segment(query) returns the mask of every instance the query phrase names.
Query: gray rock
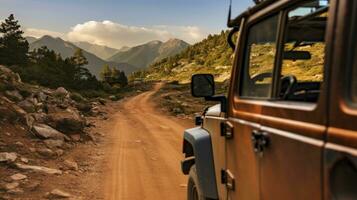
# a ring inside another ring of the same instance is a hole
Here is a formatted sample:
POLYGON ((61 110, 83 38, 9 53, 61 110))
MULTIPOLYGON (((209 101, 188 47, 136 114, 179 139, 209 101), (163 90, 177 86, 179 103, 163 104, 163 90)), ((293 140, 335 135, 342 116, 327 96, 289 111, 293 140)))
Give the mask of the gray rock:
POLYGON ((17 158, 17 154, 12 152, 11 153, 5 152, 1 152, 0 155, 0 162, 6 162, 10 163, 14 162, 17 158))
POLYGON ((85 126, 86 122, 84 118, 80 116, 78 112, 75 110, 70 109, 66 109, 65 111, 54 113, 48 115, 48 123, 52 126, 61 131, 64 133, 66 133, 81 132, 85 126))
POLYGON ((11 100, 17 102, 23 100, 23 98, 21 94, 18 92, 20 91, 14 90, 10 91, 6 91, 5 93, 5 96, 9 98, 11 100))
POLYGON ((67 136, 64 135, 64 134, 49 126, 44 124, 37 124, 33 126, 33 129, 32 129, 37 136, 44 139, 51 139, 64 140, 67 136))
POLYGON ((62 171, 57 169, 55 169, 39 166, 28 165, 24 164, 17 163, 15 164, 18 169, 27 170, 43 173, 48 174, 54 174, 58 175, 62 174, 62 171))
POLYGON ((67 97, 68 98, 69 97, 69 93, 65 88, 61 87, 57 88, 54 92, 54 95, 62 97, 67 97))
POLYGON ((51 191, 47 196, 47 197, 51 199, 58 198, 70 198, 71 196, 72 195, 68 193, 58 189, 55 189, 51 191))
POLYGON ((55 156, 56 155, 55 152, 54 153, 51 149, 45 148, 40 148, 35 151, 42 156, 47 158, 51 158, 55 156))
POLYGON ((58 140, 48 139, 44 141, 45 145, 49 148, 54 149, 54 148, 58 148, 63 147, 61 146, 65 143, 64 142, 63 140, 58 140))
POLYGON ((15 181, 17 181, 27 179, 27 176, 23 174, 19 173, 12 175, 10 178, 15 181))

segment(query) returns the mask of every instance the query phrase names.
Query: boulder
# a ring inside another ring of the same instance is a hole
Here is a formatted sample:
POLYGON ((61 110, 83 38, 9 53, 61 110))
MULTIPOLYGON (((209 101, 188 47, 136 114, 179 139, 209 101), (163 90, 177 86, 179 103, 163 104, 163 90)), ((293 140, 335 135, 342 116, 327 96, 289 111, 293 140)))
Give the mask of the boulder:
POLYGON ((62 133, 51 127, 45 124, 35 124, 32 129, 35 134, 36 135, 41 138, 44 139, 52 139, 63 140, 67 138, 69 141, 69 138, 62 133))
POLYGON ((69 93, 64 87, 60 87, 56 89, 53 94, 56 96, 69 98, 69 93))
POLYGON ((84 118, 81 117, 77 111, 70 109, 66 109, 65 111, 54 113, 48 115, 48 124, 49 124, 54 127, 58 130, 64 133, 66 133, 81 132, 85 126, 86 122, 84 118))
POLYGON ((77 105, 76 103, 76 108, 83 113, 87 113, 91 112, 92 108, 93 107, 89 104, 83 103, 78 103, 77 105))
POLYGON ((0 155, 0 162, 5 162, 10 163, 14 162, 17 158, 18 157, 16 153, 10 152, 11 153, 7 152, 1 152, 0 155))
POLYGON ((17 163, 15 164, 18 169, 27 170, 43 173, 48 174, 53 174, 58 175, 62 174, 62 171, 57 169, 55 169, 39 166, 28 165, 24 164, 17 163))
POLYGON ((57 155, 56 154, 56 153, 51 150, 52 149, 44 148, 40 148, 36 150, 37 153, 46 158, 52 158, 57 155))
POLYGON ((21 94, 18 92, 20 91, 14 90, 10 91, 5 91, 5 96, 11 100, 17 102, 23 100, 23 98, 21 94))

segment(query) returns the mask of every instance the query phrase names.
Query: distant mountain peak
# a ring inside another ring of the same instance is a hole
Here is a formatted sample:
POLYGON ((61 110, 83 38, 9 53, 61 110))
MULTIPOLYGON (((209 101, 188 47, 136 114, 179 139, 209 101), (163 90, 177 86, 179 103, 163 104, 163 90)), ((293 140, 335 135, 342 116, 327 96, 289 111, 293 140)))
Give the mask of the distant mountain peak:
POLYGON ((156 45, 164 43, 163 42, 159 40, 155 40, 151 41, 145 44, 154 45, 156 45))
MULTIPOLYGON (((90 72, 98 77, 101 70, 103 66, 107 64, 113 67, 119 67, 117 68, 126 72, 127 74, 137 70, 134 66, 126 63, 119 63, 106 61, 100 58, 95 54, 90 52, 85 49, 70 42, 64 40, 60 38, 55 38, 51 36, 46 35, 35 41, 30 44, 30 50, 41 48, 43 46, 47 46, 47 48, 61 54, 65 58, 73 56, 74 52, 79 48, 83 50, 83 54, 87 59, 89 64, 86 67, 90 72)), ((88 43, 90 47, 108 49, 108 47, 99 46, 88 43)), ((118 50, 112 49, 116 52, 118 50)))
POLYGON ((120 51, 116 54, 107 60, 118 62, 123 62, 128 63, 138 68, 142 69, 147 67, 154 62, 163 58, 169 57, 181 52, 189 46, 189 44, 179 39, 173 38, 165 42, 163 42, 158 40, 154 40, 141 45, 136 46, 129 49, 125 51, 120 51))

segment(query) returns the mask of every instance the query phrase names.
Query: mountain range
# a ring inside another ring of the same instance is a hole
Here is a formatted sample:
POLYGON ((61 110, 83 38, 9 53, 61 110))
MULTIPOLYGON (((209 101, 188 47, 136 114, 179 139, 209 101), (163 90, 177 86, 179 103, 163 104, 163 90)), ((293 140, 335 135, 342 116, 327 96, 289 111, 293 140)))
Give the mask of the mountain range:
MULTIPOLYGON (((56 38, 49 36, 46 35, 30 43, 30 50, 33 50, 39 48, 43 46, 47 46, 47 48, 53 50, 58 53, 62 55, 61 56, 65 58, 73 56, 74 53, 79 47, 75 45, 60 38, 56 38)), ((113 67, 117 67, 118 69, 123 71, 127 74, 128 74, 137 70, 138 70, 136 67, 131 65, 127 63, 118 63, 114 62, 106 61, 93 54, 83 50, 83 54, 86 58, 88 60, 88 64, 89 65, 85 66, 90 72, 98 77, 103 66, 107 64, 113 67)))
POLYGON ((169 41, 163 42, 157 40, 133 47, 125 51, 121 51, 117 53, 108 59, 109 61, 118 62, 123 62, 135 66, 140 69, 146 68, 151 64, 159 60, 179 53, 191 45, 182 40, 176 39, 170 39, 169 41))
POLYGON ((156 61, 179 53, 189 46, 189 44, 179 39, 171 39, 165 42, 157 41, 153 41, 140 45, 129 48, 125 46, 119 49, 93 44, 86 42, 76 42, 72 43, 59 38, 55 38, 47 35, 38 39, 33 37, 26 37, 26 38, 30 45, 30 50, 32 50, 45 46, 49 49, 53 50, 65 58, 72 56, 74 54, 75 50, 79 48, 83 50, 83 55, 88 59, 88 65, 86 66, 90 72, 98 77, 103 66, 108 65, 112 67, 117 67, 118 69, 123 71, 127 74, 146 68, 151 64, 156 61))

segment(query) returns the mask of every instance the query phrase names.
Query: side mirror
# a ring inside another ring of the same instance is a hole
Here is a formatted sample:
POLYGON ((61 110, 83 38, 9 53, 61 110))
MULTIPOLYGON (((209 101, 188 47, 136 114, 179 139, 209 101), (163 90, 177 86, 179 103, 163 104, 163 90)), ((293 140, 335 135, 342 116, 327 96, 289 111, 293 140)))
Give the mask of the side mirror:
POLYGON ((215 92, 215 87, 214 78, 212 74, 196 74, 192 76, 191 83, 191 92, 192 96, 197 97, 210 97, 214 96, 215 92))

